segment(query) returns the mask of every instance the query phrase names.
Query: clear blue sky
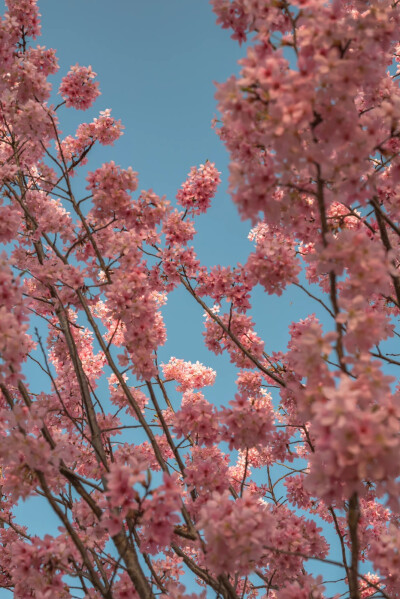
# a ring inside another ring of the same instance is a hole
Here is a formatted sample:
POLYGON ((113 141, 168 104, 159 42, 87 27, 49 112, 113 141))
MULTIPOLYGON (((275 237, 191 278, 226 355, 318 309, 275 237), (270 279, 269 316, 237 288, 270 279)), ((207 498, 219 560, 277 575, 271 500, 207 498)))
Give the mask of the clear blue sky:
MULTIPOLYGON (((230 34, 215 25, 215 17, 207 0, 96 0, 42 0, 39 5, 42 16, 42 36, 36 43, 57 49, 60 66, 60 72, 51 78, 56 91, 61 78, 73 64, 91 65, 97 74, 102 94, 91 110, 85 112, 62 108, 60 112, 60 124, 64 134, 73 134, 76 127, 82 120, 90 122, 102 109, 111 108, 113 116, 121 119, 125 128, 124 135, 114 146, 92 151, 88 169, 95 169, 103 162, 111 160, 124 167, 130 166, 139 173, 139 189, 149 188, 173 201, 191 166, 202 163, 209 158, 222 173, 222 184, 208 214, 197 219, 198 231, 195 247, 202 262, 209 266, 219 263, 226 265, 244 262, 253 245, 246 239, 251 224, 241 222, 227 193, 228 157, 223 145, 211 127, 211 120, 216 113, 214 81, 223 81, 238 70, 237 61, 246 51, 230 39, 230 34)), ((235 371, 226 357, 216 357, 205 349, 202 338, 202 311, 185 292, 179 290, 172 294, 165 315, 168 331, 168 342, 160 352, 161 361, 167 361, 171 355, 191 361, 198 360, 217 369, 217 383, 207 394, 208 400, 227 404, 235 392, 235 371)), ((266 296, 260 289, 254 293, 254 314, 257 324, 256 330, 265 338, 267 351, 284 350, 287 342, 287 326, 291 321, 303 318, 318 307, 311 306, 296 289, 291 288, 280 298, 266 296)), ((18 512, 33 534, 54 533, 58 522, 34 500, 26 503, 18 512)), ((85 186, 83 170, 74 181, 78 192, 85 186)), ((0 597, 11 595, 0 589, 0 597)))

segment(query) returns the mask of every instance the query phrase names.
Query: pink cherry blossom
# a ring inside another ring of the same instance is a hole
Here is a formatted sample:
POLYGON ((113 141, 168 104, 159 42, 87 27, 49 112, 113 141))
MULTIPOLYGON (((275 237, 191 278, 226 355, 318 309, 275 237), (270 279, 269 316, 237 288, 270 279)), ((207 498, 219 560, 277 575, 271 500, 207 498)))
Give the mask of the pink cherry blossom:
POLYGON ((232 231, 228 249, 223 236, 208 235, 210 248, 241 251, 240 263, 204 264, 199 228, 217 213, 209 209, 224 176, 210 160, 192 168, 179 190, 167 196, 139 188, 139 173, 112 160, 95 165, 96 146, 114 145, 124 129, 108 108, 88 122, 69 123, 65 108, 89 109, 100 93, 93 68, 76 65, 61 79, 59 104, 53 107, 51 78, 58 70, 56 51, 31 42, 40 36, 40 15, 36 0, 6 0, 0 23, 0 243, 0 540, 0 586, 16 597, 111 599, 203 599, 213 594, 224 599, 320 599, 345 595, 351 599, 378 596, 394 599, 400 595, 399 559, 400 403, 398 323, 400 312, 400 87, 400 4, 391 0, 215 0, 211 2, 218 24, 244 45, 236 74, 216 86, 218 113, 212 124, 228 152, 227 189, 241 217, 251 223, 247 241, 232 231), (31 524, 21 525, 24 502, 33 499, 47 506, 60 523, 57 534, 32 535, 31 524), (193 355, 173 351, 176 330, 186 335, 193 355), (196 321, 204 316, 204 334, 198 340, 215 356, 196 353, 196 321), (179 315, 171 321, 168 304, 178 301, 179 315), (80 167, 87 167, 85 185, 79 182, 80 167), (194 329, 185 331, 187 314, 194 329), (267 296, 279 296, 275 306, 267 296))
POLYGON ((200 513, 200 524, 204 531, 207 546, 206 559, 208 566, 216 573, 228 572, 232 566, 242 574, 249 574, 263 553, 263 545, 274 528, 274 521, 266 506, 259 502, 249 494, 236 501, 232 501, 227 493, 221 494, 214 493, 202 509, 200 513))
POLYGON ((237 394, 234 401, 229 402, 230 408, 223 408, 220 417, 221 423, 224 427, 222 431, 222 438, 229 443, 230 449, 237 448, 253 447, 267 444, 269 434, 273 428, 273 414, 271 404, 271 398, 266 395, 259 394, 259 396, 253 397, 247 397, 243 394, 237 394))
POLYGON ((194 364, 175 358, 171 358, 168 364, 163 364, 162 367, 165 378, 176 380, 179 384, 176 390, 183 392, 190 390, 202 388, 206 386, 212 386, 215 380, 216 374, 212 369, 204 366, 198 362, 194 364))
POLYGON ((189 213, 194 215, 206 212, 210 205, 211 200, 215 194, 217 187, 220 182, 220 174, 216 169, 214 164, 208 162, 198 168, 192 167, 187 180, 182 184, 181 188, 178 192, 177 197, 178 204, 185 208, 189 213))
POLYGON ((181 409, 176 412, 171 418, 173 429, 178 438, 190 435, 193 437, 196 443, 203 444, 210 446, 218 440, 220 435, 217 415, 215 407, 206 400, 201 392, 186 391, 183 397, 181 409))
POLYGON ((59 88, 59 92, 65 101, 67 107, 73 107, 80 110, 85 110, 89 108, 100 94, 98 89, 99 83, 93 81, 97 74, 92 70, 91 66, 87 67, 79 66, 77 63, 74 67, 73 65, 68 73, 63 79, 59 88))

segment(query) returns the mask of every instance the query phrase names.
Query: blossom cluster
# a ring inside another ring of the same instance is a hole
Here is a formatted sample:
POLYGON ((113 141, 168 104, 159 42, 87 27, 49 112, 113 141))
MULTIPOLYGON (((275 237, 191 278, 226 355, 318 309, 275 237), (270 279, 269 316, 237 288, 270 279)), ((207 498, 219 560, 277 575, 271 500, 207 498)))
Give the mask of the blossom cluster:
POLYGON ((216 169, 213 163, 208 162, 200 167, 192 167, 187 180, 182 185, 177 194, 177 198, 178 204, 185 208, 189 213, 194 215, 206 212, 210 205, 211 200, 216 193, 217 187, 220 182, 220 174, 216 169))
POLYGON ((85 67, 75 64, 62 81, 59 90, 60 94, 66 102, 66 106, 75 108, 79 110, 86 110, 91 106, 100 93, 98 89, 99 83, 93 81, 97 74, 93 71, 91 67, 85 67))

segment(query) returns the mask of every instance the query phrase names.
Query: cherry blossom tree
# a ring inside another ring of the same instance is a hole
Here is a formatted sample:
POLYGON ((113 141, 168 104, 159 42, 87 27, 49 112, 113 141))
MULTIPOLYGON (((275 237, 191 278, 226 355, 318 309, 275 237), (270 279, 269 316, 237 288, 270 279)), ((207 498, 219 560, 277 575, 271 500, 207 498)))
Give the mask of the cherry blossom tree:
POLYGON ((55 52, 35 44, 41 33, 37 0, 6 0, 6 11, 0 22, 0 183, 0 239, 4 249, 0 259, 0 401, 1 527, 0 586, 19 598, 153 599, 157 595, 182 599, 211 596, 227 599, 324 599, 345 588, 344 597, 400 597, 400 413, 399 356, 393 350, 400 307, 400 65, 400 6, 398 0, 212 0, 218 23, 247 45, 239 74, 216 88, 220 119, 215 126, 230 155, 230 193, 242 217, 251 221, 254 248, 244 265, 202 267, 191 244, 196 232, 195 219, 209 208, 221 175, 210 161, 192 168, 172 202, 150 190, 138 192, 138 173, 109 161, 88 172, 85 197, 75 195, 74 178, 96 144, 113 145, 123 130, 109 109, 65 137, 58 126, 66 109, 87 110, 100 94, 95 71, 77 63, 61 80, 58 106, 51 104, 52 87, 47 78, 58 70, 55 52), (161 365, 156 354, 167 338, 162 312, 169 293, 180 285, 204 315, 204 342, 211 353, 227 353, 237 372, 237 394, 221 408, 207 400, 207 388, 215 383, 214 369, 173 356, 161 365), (256 285, 279 297, 290 285, 301 289, 326 315, 329 328, 313 314, 299 322, 289 323, 290 340, 286 352, 277 352, 257 334, 251 311, 251 294, 256 285), (13 515, 19 500, 40 495, 59 520, 58 535, 33 536, 13 515), (33 359, 50 380, 51 392, 33 393, 25 365, 33 359), (131 426, 142 432, 140 442, 118 443, 118 434, 131 426), (340 572, 333 587, 331 571, 340 572))

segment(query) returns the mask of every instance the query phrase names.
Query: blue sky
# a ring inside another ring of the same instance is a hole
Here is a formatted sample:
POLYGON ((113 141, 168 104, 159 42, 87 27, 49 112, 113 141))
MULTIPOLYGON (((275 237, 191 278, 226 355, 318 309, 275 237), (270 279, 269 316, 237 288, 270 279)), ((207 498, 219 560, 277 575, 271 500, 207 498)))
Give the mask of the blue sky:
MULTIPOLYGON (((215 162, 223 182, 208 214, 197 218, 198 234, 195 241, 195 248, 203 264, 210 266, 219 263, 226 265, 245 261, 252 245, 247 238, 251 223, 241 222, 227 192, 228 156, 218 137, 211 127, 211 120, 216 114, 214 81, 223 81, 238 70, 237 61, 246 51, 230 39, 230 33, 215 25, 215 17, 207 0, 115 0, 111 3, 104 0, 42 0, 39 5, 42 16, 42 37, 35 42, 57 50, 61 71, 50 79, 56 90, 61 79, 73 64, 91 65, 97 74, 102 94, 91 110, 85 112, 62 108, 60 112, 60 125, 64 135, 72 134, 81 120, 90 122, 102 109, 111 108, 113 116, 122 120, 125 129, 123 137, 112 147, 95 149, 91 154, 88 169, 95 169, 106 161, 113 160, 124 168, 130 166, 139 173, 139 189, 151 189, 173 202, 177 191, 191 167, 208 160, 215 162)), ((171 355, 191 361, 198 360, 217 370, 217 383, 206 395, 210 401, 227 404, 234 394, 236 373, 225 356, 217 357, 207 351, 202 340, 202 309, 181 289, 171 294, 165 316, 168 332, 168 343, 160 352, 160 361, 167 361, 171 355)), ((254 294, 253 301, 257 332, 265 339, 267 352, 286 348, 288 324, 318 310, 293 286, 280 298, 268 296, 258 289, 254 294)), ((22 505, 18 513, 33 534, 54 533, 59 522, 42 507, 38 499, 22 505)), ((73 179, 78 194, 85 188, 84 171, 73 179)), ((11 595, 0 589, 0 597, 11 595)), ((27 378, 35 376, 28 368, 27 378)))

